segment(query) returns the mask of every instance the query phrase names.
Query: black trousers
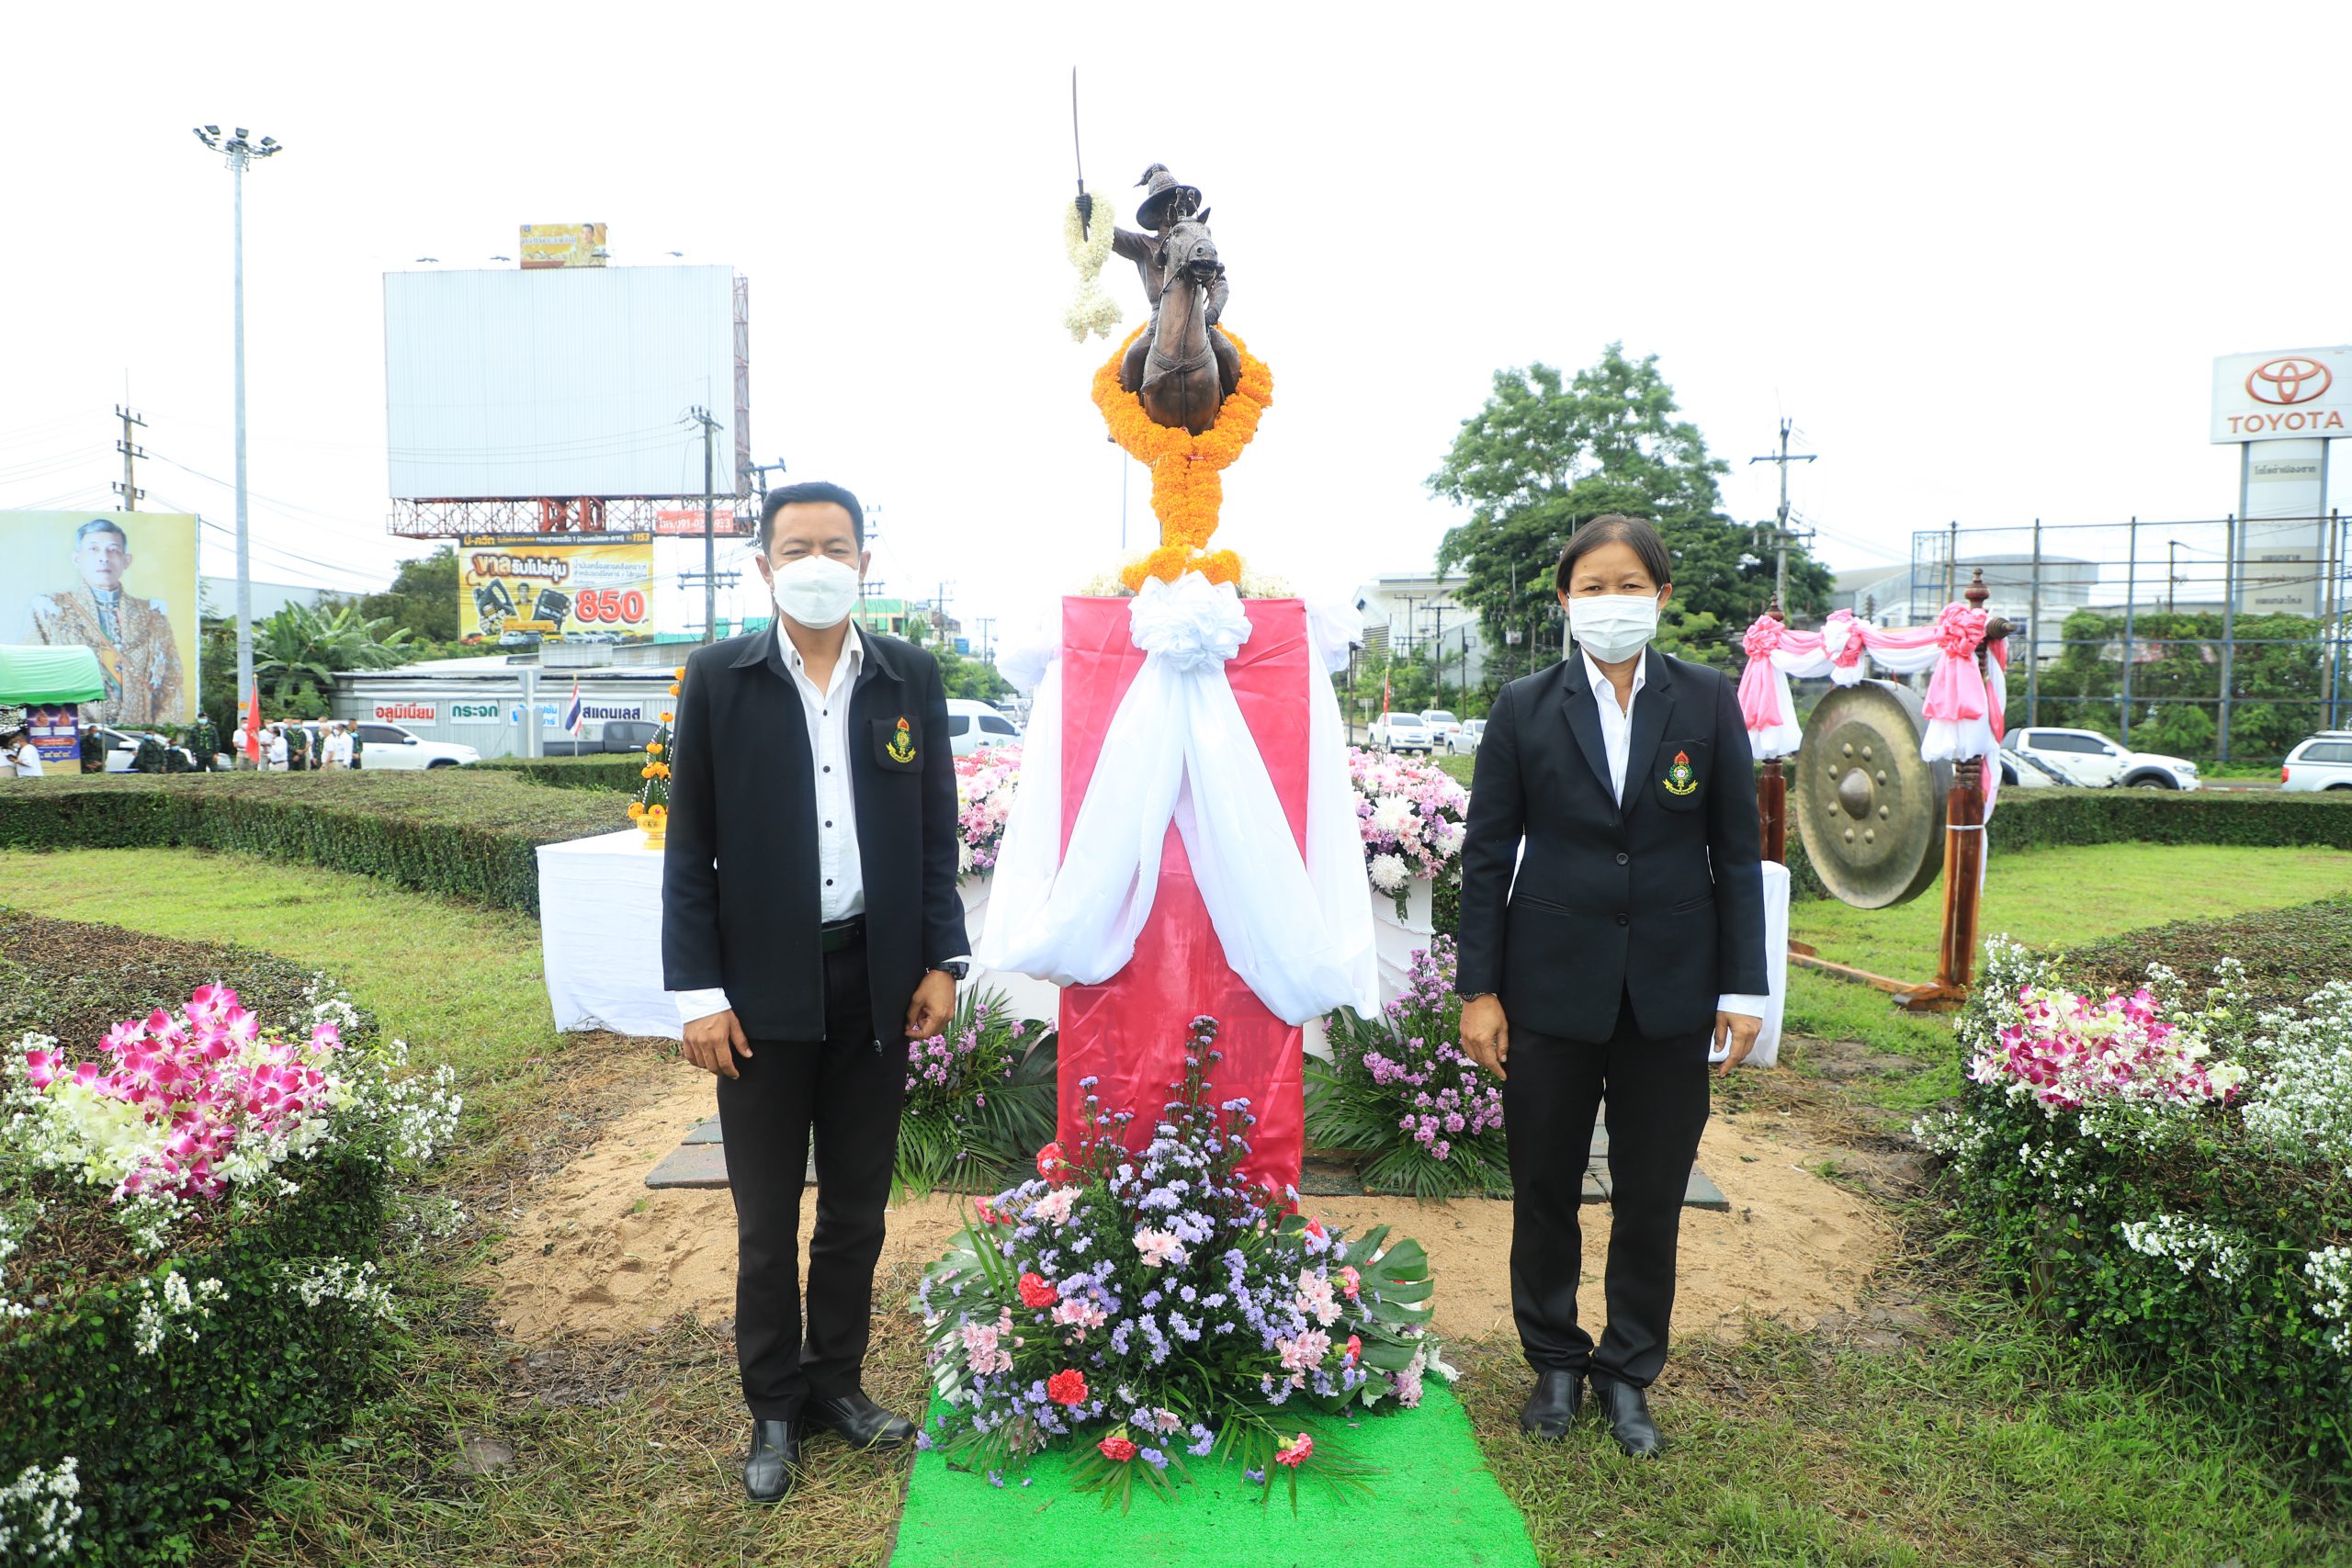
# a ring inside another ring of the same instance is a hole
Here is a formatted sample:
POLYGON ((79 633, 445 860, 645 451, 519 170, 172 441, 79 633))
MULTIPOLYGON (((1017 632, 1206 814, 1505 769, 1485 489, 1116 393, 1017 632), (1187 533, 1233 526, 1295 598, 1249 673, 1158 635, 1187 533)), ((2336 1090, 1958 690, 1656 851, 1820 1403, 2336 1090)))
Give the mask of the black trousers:
POLYGON ((735 1334, 744 1397, 755 1419, 792 1419, 810 1395, 828 1397, 857 1390, 869 1337, 873 1277, 882 1247, 906 1071, 905 1047, 896 1026, 883 1041, 872 1014, 863 940, 826 955, 826 1039, 821 1042, 752 1040, 752 1057, 737 1061, 739 1078, 717 1080, 726 1166, 738 1218, 739 1262, 735 1334), (805 1342, 798 1268, 798 1226, 813 1130, 818 1189, 815 1227, 810 1240, 805 1342))
POLYGON ((1654 1041, 1640 1038, 1629 1001, 1620 1006, 1615 1034, 1604 1043, 1583 1043, 1513 1029, 1502 1092, 1515 1201, 1510 1272, 1514 1314, 1526 1359, 1535 1371, 1597 1371, 1646 1388, 1664 1366, 1675 1289, 1679 1220, 1688 1180, 1711 1105, 1704 1037, 1654 1041), (1612 1219, 1605 1276, 1607 1324, 1598 1344, 1578 1320, 1577 1294, 1584 1259, 1578 1212, 1596 1111, 1605 1100, 1612 1219))

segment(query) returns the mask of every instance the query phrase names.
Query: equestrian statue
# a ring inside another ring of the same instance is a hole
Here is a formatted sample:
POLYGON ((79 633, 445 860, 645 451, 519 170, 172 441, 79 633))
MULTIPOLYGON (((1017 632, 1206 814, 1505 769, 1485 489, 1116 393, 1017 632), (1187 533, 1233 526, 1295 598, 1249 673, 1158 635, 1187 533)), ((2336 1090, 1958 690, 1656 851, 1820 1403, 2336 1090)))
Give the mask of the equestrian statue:
POLYGON ((1159 424, 1201 434, 1214 423, 1223 402, 1239 382, 1240 360, 1234 344, 1216 326, 1228 293, 1225 269, 1207 227, 1208 215, 1198 188, 1179 183, 1163 164, 1154 163, 1136 183, 1148 191, 1136 212, 1136 222, 1150 234, 1114 228, 1113 251, 1136 264, 1153 315, 1148 326, 1129 349, 1121 367, 1121 387, 1137 396, 1147 414, 1159 424))

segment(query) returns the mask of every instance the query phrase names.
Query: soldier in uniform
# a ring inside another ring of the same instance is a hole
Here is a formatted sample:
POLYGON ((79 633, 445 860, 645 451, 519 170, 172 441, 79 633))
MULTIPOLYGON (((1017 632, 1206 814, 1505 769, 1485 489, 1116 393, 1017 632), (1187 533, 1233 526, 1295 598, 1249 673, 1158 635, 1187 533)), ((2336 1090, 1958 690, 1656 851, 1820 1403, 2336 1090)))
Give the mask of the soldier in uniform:
POLYGON ((85 718, 132 728, 179 720, 185 705, 183 674, 174 632, 164 604, 124 592, 122 581, 132 561, 124 530, 110 519, 86 521, 75 533, 75 560, 84 586, 36 598, 31 608, 36 638, 51 646, 85 646, 96 653, 104 672, 107 696, 83 708, 85 718))

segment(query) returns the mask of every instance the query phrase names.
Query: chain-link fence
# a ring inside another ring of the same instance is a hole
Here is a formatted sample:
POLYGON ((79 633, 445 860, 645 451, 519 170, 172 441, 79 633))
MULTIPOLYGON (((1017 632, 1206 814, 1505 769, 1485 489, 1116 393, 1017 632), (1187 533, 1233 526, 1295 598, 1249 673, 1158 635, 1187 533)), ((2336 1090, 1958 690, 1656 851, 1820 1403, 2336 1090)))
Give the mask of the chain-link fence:
POLYGON ((2009 682, 2009 723, 2096 728, 2132 747, 2214 761, 2275 762, 2304 737, 2352 722, 2352 690, 2346 687, 2347 520, 2333 513, 2324 516, 1964 527, 1915 533, 1910 561, 1874 581, 1843 573, 1838 604, 1885 626, 1923 624, 1963 592, 1980 569, 1992 596, 1987 608, 2016 624, 2009 682))

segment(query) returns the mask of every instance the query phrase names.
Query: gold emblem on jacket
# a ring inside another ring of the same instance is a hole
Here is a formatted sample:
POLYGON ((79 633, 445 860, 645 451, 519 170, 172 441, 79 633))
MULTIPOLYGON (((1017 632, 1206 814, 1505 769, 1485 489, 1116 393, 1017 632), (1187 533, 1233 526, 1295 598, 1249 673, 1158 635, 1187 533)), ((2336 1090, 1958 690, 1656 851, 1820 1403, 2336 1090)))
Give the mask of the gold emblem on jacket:
POLYGON ((1679 750, 1672 763, 1661 784, 1668 793, 1677 796, 1686 796, 1695 792, 1700 784, 1686 751, 1679 750))
POLYGON ((912 740, 910 722, 908 717, 902 716, 897 720, 896 732, 887 747, 887 753, 892 761, 903 765, 913 761, 916 756, 916 750, 912 740))

